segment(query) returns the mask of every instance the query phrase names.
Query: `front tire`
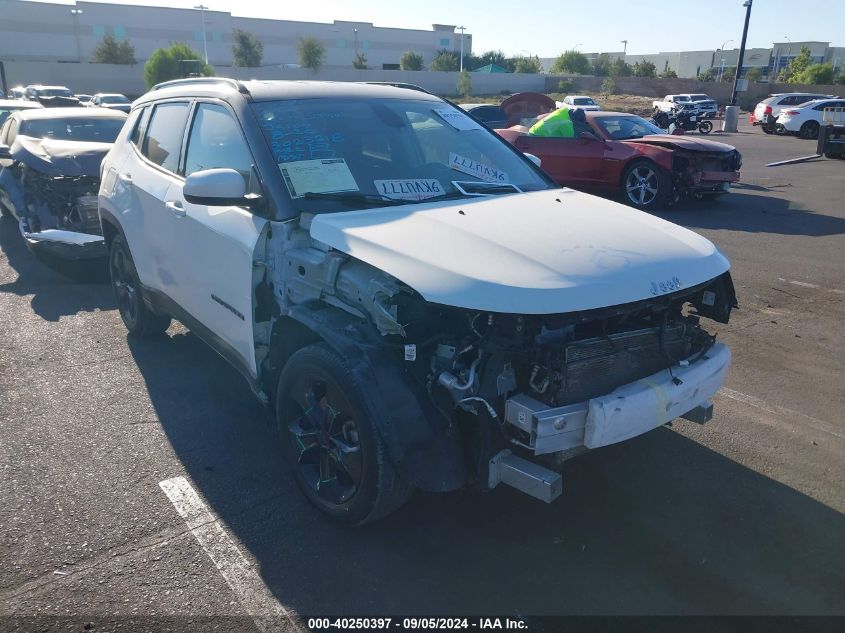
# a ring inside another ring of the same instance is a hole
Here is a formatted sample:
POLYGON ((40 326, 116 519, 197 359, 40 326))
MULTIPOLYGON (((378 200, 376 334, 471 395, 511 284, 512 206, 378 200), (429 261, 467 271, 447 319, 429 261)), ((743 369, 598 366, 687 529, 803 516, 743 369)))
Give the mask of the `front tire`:
POLYGON ((133 335, 141 337, 148 337, 160 335, 169 327, 171 320, 169 316, 156 314, 145 303, 141 286, 129 249, 121 236, 115 236, 112 241, 109 252, 109 269, 112 288, 115 294, 119 313, 128 331, 133 335))
POLYGON ((401 480, 387 453, 386 447, 374 422, 377 414, 370 403, 380 395, 358 379, 344 359, 323 343, 306 346, 296 352, 285 365, 279 380, 276 402, 276 423, 280 439, 294 467, 295 479, 309 501, 330 518, 346 525, 359 526, 381 518, 400 508, 413 492, 413 488, 401 480))
POLYGON ((646 160, 636 160, 625 169, 622 179, 622 192, 627 204, 639 209, 648 211, 666 206, 672 197, 672 185, 670 176, 653 162, 646 160))

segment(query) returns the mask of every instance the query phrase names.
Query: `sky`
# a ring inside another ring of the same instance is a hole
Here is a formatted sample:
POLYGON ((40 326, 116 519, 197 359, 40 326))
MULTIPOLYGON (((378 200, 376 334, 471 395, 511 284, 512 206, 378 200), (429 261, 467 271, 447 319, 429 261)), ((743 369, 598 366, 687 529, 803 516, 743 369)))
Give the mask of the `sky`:
MULTIPOLYGON (((706 3, 687 0, 600 0, 596 2, 564 0, 534 0, 523 5, 513 0, 493 0, 456 2, 452 0, 316 0, 311 2, 254 0, 202 0, 210 9, 230 12, 237 16, 324 22, 339 20, 373 22, 376 26, 429 29, 433 23, 464 25, 473 36, 473 50, 476 54, 492 49, 501 50, 510 55, 529 54, 552 57, 572 48, 585 52, 621 51, 626 38, 628 53, 639 54, 684 50, 716 50, 728 39, 727 49, 739 47, 745 12, 741 0, 710 0, 706 3), (514 9, 521 6, 533 9, 514 9)), ((754 0, 747 46, 767 48, 777 41, 829 41, 835 46, 845 46, 845 0, 754 0)), ((116 0, 120 4, 138 4, 188 8, 198 4, 199 0, 116 0)))

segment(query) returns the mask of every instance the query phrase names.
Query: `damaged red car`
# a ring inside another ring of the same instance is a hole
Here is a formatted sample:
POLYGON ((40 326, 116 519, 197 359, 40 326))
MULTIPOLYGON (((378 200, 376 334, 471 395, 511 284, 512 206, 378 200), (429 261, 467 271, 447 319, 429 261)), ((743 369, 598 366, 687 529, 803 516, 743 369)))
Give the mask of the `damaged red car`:
MULTIPOLYGON (((728 193, 732 184, 739 181, 742 156, 733 146, 688 135, 670 135, 641 117, 624 112, 584 112, 584 117, 573 117, 574 134, 572 138, 538 136, 529 134, 531 119, 522 119, 519 124, 495 131, 521 151, 539 158, 543 170, 561 185, 596 193, 621 194, 627 204, 647 210, 668 206, 687 195, 698 197, 728 193)), ((515 95, 501 104, 507 113, 509 101, 518 99, 521 95, 515 95)), ((550 107, 547 112, 554 110, 554 103, 549 99, 550 107)))

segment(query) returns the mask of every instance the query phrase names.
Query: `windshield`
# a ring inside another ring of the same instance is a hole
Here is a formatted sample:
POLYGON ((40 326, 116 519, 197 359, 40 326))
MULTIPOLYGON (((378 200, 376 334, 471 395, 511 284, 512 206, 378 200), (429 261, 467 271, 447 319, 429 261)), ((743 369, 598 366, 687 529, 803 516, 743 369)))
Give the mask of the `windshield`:
POLYGON ((699 94, 697 95, 692 95, 690 96, 690 100, 695 101, 712 100, 707 95, 699 94))
POLYGON ((675 102, 686 102, 690 101, 690 97, 686 95, 679 95, 674 97, 675 102))
POLYGON ((64 88, 46 88, 38 91, 39 96, 45 97, 62 96, 72 97, 73 93, 68 89, 64 88))
POLYGON ((573 101, 574 105, 595 105, 594 99, 590 98, 574 98, 573 101))
POLYGON ((99 118, 62 118, 60 119, 37 119, 26 121, 22 126, 20 134, 38 138, 46 138, 60 140, 68 140, 86 142, 94 142, 113 143, 124 123, 123 119, 99 118))
POLYGON ((614 140, 623 140, 635 138, 639 138, 646 135, 657 134, 665 134, 665 131, 659 128, 641 117, 631 115, 625 116, 613 116, 601 117, 594 120, 604 132, 606 136, 614 140))
POLYGON ((410 203, 438 197, 458 197, 480 192, 495 194, 545 189, 553 187, 530 164, 491 132, 463 112, 442 101, 391 99, 305 99, 261 102, 252 105, 290 195, 298 210, 312 212, 344 210, 391 201, 410 203), (501 186, 491 190, 485 183, 501 186))
POLYGON ((104 95, 99 98, 99 103, 129 103, 129 99, 122 95, 104 95))

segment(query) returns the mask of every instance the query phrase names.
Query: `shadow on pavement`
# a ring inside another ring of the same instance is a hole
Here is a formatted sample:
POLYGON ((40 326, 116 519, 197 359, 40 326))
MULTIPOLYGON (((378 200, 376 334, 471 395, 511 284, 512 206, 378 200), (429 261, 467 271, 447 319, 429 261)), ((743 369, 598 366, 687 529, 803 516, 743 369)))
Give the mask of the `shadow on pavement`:
POLYGON ((730 194, 701 200, 689 199, 683 200, 670 209, 654 214, 669 221, 677 223, 692 229, 723 229, 740 232, 816 236, 838 235, 845 233, 845 218, 827 215, 805 208, 783 197, 778 198, 752 193, 772 190, 759 185, 738 184, 730 194))
POLYGON ((842 613, 845 517, 834 510, 667 429, 577 458, 566 465, 563 498, 548 506, 503 487, 490 493, 416 494, 402 510, 374 525, 351 531, 326 521, 303 499, 282 460, 268 412, 256 402, 242 378, 192 334, 179 334, 157 340, 129 340, 129 344, 164 430, 198 490, 257 561, 261 575, 281 602, 301 614, 450 614, 821 614, 842 613))
POLYGON ((28 250, 19 232, 15 221, 4 217, 0 222, 0 248, 5 255, 11 268, 17 273, 17 279, 0 284, 0 293, 10 293, 20 296, 32 296, 31 305, 34 312, 47 321, 58 321, 60 317, 85 311, 110 310, 116 307, 111 289, 105 282, 107 269, 104 262, 87 263, 84 267, 69 269, 63 274, 39 261, 28 250))

